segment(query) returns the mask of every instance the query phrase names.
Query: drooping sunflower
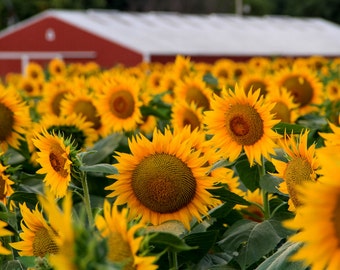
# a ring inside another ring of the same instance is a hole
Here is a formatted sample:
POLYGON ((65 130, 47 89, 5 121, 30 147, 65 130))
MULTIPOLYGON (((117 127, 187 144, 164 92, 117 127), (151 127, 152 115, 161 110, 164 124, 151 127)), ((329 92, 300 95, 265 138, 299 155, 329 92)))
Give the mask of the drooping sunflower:
POLYGON ((51 189, 57 198, 65 196, 70 182, 71 182, 71 170, 72 162, 70 156, 71 149, 71 145, 66 144, 64 138, 54 134, 50 134, 46 129, 41 133, 37 133, 35 138, 33 140, 34 145, 40 151, 36 154, 38 155, 37 162, 42 166, 36 173, 42 174, 46 174, 44 181, 51 189))
POLYGON ((278 88, 274 89, 270 89, 265 98, 271 103, 275 103, 275 105, 270 112, 274 115, 274 119, 278 119, 282 122, 289 123, 295 123, 295 122, 299 116, 297 109, 298 108, 298 104, 294 102, 294 99, 290 92, 287 89, 283 88, 279 89, 278 88))
POLYGON ((201 107, 205 110, 210 109, 210 101, 213 91, 213 90, 209 88, 202 78, 203 74, 196 73, 186 77, 182 80, 178 81, 174 90, 175 95, 175 99, 180 100, 185 100, 188 104, 195 103, 197 107, 201 107))
POLYGON ((107 239, 108 247, 108 252, 107 257, 110 262, 123 264, 123 269, 146 269, 150 270, 157 269, 157 265, 153 264, 157 259, 157 257, 151 256, 142 256, 138 253, 144 236, 136 236, 137 231, 145 227, 143 224, 139 223, 129 226, 128 211, 125 207, 119 212, 116 205, 111 206, 109 202, 104 200, 103 216, 97 215, 95 222, 98 229, 103 237, 107 239))
POLYGON ((224 89, 219 97, 216 94, 212 100, 211 111, 206 111, 204 121, 207 128, 207 134, 212 135, 210 142, 217 149, 219 149, 222 155, 232 161, 237 160, 243 149, 246 154, 251 165, 255 162, 262 165, 262 157, 269 159, 271 154, 274 154, 274 149, 276 146, 275 140, 281 136, 272 130, 273 126, 281 120, 275 120, 271 112, 275 104, 266 102, 260 95, 260 90, 246 94, 243 88, 236 85, 234 91, 224 89))
POLYGON ((50 60, 48 64, 48 70, 51 76, 65 76, 66 74, 66 64, 63 59, 57 58, 53 58, 55 59, 50 60))
POLYGON ((10 243, 11 247, 17 249, 20 256, 36 256, 43 257, 48 254, 53 254, 58 252, 59 250, 55 241, 57 236, 56 231, 48 223, 45 219, 41 211, 39 210, 37 204, 36 209, 30 210, 25 203, 19 205, 22 217, 21 226, 22 231, 19 235, 22 240, 18 242, 10 243))
POLYGON ((277 172, 275 175, 285 180, 280 184, 278 189, 283 193, 288 194, 290 198, 288 202, 289 206, 289 210, 293 211, 302 204, 301 203, 297 194, 297 188, 305 182, 311 182, 315 183, 318 177, 317 172, 320 166, 315 150, 315 144, 311 144, 308 148, 308 135, 309 131, 305 131, 297 137, 293 135, 286 135, 284 139, 280 141, 282 148, 286 155, 287 162, 281 160, 275 159, 272 160, 277 172))
POLYGON ((20 144, 20 140, 23 140, 23 136, 31 124, 31 120, 29 112, 29 107, 16 92, 13 88, 5 88, 0 85, 0 147, 4 152, 7 150, 8 144, 14 148, 18 149, 20 144))
POLYGON ((307 67, 298 67, 297 65, 293 65, 292 69, 286 68, 279 71, 274 74, 272 82, 274 84, 273 87, 284 87, 291 93, 294 98, 295 103, 299 104, 299 108, 300 114, 304 114, 308 113, 317 109, 314 105, 318 105, 323 102, 322 93, 323 88, 322 84, 317 75, 314 71, 307 67))
MULTIPOLYGON (((5 222, 1 220, 0 221, 0 237, 10 236, 14 233, 5 228, 7 227, 5 226, 9 225, 5 222)), ((2 242, 0 242, 0 255, 10 255, 11 253, 12 252, 5 247, 4 247, 2 242)))
MULTIPOLYGON (((297 252, 289 259, 293 261, 302 261, 304 265, 312 270, 317 269, 337 270, 340 266, 340 251, 339 244, 340 240, 339 231, 340 222, 339 218, 340 204, 339 200, 340 196, 340 190, 338 173, 319 178, 321 180, 315 183, 310 182, 306 182, 298 189, 299 193, 299 198, 301 205, 298 209, 298 215, 293 219, 284 222, 284 227, 298 231, 288 238, 289 242, 304 243, 297 252)), ((327 160, 331 160, 334 158, 329 156, 327 160)), ((339 167, 335 168, 338 172, 339 167)))
POLYGON ((107 197, 117 197, 115 202, 119 205, 127 203, 131 211, 131 217, 141 216, 143 222, 149 222, 154 225, 158 225, 169 220, 177 220, 183 223, 186 228, 190 229, 190 221, 195 217, 198 221, 202 220, 202 215, 206 215, 209 207, 216 202, 208 191, 208 189, 212 189, 214 185, 213 179, 206 175, 210 167, 205 167, 207 158, 193 148, 190 139, 184 140, 180 134, 173 135, 171 131, 167 128, 163 135, 159 130, 155 129, 152 142, 142 135, 138 135, 129 141, 129 146, 132 154, 122 153, 118 153, 116 166, 120 174, 109 176, 117 180, 105 189, 114 191, 107 197))
POLYGON ((172 106, 171 122, 172 126, 176 129, 184 129, 182 128, 186 126, 190 126, 190 129, 193 130, 197 128, 202 130, 203 128, 203 107, 197 108, 197 106, 193 101, 190 105, 186 102, 182 101, 176 101, 172 106))

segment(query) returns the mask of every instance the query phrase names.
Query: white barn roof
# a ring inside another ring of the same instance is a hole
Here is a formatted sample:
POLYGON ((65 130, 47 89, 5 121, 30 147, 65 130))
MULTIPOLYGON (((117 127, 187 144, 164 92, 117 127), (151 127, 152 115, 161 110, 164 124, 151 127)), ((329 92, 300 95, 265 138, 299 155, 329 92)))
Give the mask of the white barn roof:
POLYGON ((260 17, 250 16, 241 16, 226 14, 203 14, 198 15, 167 12, 146 12, 142 13, 132 12, 123 12, 112 10, 91 10, 81 11, 47 10, 27 20, 8 28, 0 33, 0 38, 44 17, 54 17, 96 35, 141 53, 145 56, 162 54, 169 55, 177 54, 190 55, 231 55, 246 56, 259 55, 266 56, 279 55, 306 56, 311 55, 340 56, 340 26, 320 18, 301 18, 285 16, 264 16, 260 17))

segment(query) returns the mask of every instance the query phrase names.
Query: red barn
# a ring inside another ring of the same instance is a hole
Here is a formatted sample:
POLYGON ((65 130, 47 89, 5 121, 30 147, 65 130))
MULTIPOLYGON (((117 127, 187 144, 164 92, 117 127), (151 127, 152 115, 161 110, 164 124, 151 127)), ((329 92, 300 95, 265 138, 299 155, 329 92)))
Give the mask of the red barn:
POLYGON ((104 67, 111 67, 118 63, 130 66, 137 64, 143 61, 157 61, 161 62, 172 61, 178 54, 189 56, 195 61, 201 61, 212 62, 222 57, 234 59, 248 59, 254 56, 304 56, 319 55, 329 57, 340 57, 340 26, 318 18, 296 18, 284 16, 243 17, 227 14, 212 14, 200 15, 160 12, 148 12, 144 13, 103 10, 70 11, 62 10, 47 10, 0 32, 0 76, 10 72, 20 72, 30 60, 45 63, 55 57, 59 57, 68 62, 81 62, 94 61, 104 67))

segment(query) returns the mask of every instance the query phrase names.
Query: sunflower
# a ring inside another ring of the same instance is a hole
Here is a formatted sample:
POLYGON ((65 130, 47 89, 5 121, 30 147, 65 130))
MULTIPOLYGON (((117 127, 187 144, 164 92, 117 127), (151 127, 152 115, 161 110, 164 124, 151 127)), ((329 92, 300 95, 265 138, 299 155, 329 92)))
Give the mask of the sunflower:
MULTIPOLYGON (((14 192, 12 185, 15 183, 8 177, 10 176, 6 173, 6 169, 10 166, 9 165, 5 166, 2 163, 0 159, 0 202, 4 203, 6 206, 7 200, 7 198, 13 194, 14 192)), ((4 154, 0 152, 0 157, 4 154)))
POLYGON ((223 156, 227 158, 231 161, 235 161, 239 156, 243 149, 246 154, 251 165, 255 162, 262 165, 262 157, 269 159, 271 154, 274 154, 274 147, 276 147, 274 140, 281 137, 271 129, 280 120, 274 120, 273 116, 270 112, 275 104, 264 101, 263 97, 259 97, 260 93, 259 89, 254 92, 250 92, 246 95, 244 89, 235 85, 235 91, 223 89, 221 97, 216 95, 212 98, 211 111, 206 111, 204 121, 207 127, 207 133, 213 136, 210 141, 215 148, 219 149, 223 156))
POLYGON ((38 112, 41 114, 52 114, 58 116, 61 114, 61 101, 66 98, 65 97, 67 94, 72 92, 72 85, 65 80, 67 79, 60 77, 55 77, 57 78, 52 78, 49 82, 45 83, 45 85, 42 97, 38 104, 38 112))
POLYGON ((190 222, 194 216, 200 222, 202 219, 201 215, 207 215, 208 207, 214 204, 216 200, 212 198, 212 196, 207 190, 213 188, 213 179, 206 175, 210 167, 204 167, 207 159, 201 155, 201 151, 195 151, 192 146, 191 139, 184 140, 180 134, 173 135, 169 129, 165 130, 164 134, 155 128, 152 142, 142 135, 139 135, 129 141, 129 146, 132 154, 122 153, 118 153, 116 166, 119 172, 119 175, 112 175, 111 177, 117 180, 105 189, 114 191, 108 197, 117 197, 115 202, 119 205, 127 203, 130 209, 132 217, 141 216, 143 222, 149 222, 154 225, 158 225, 169 220, 177 220, 182 222, 186 228, 190 229, 190 222))
POLYGON ((187 76, 192 72, 192 68, 193 64, 190 57, 186 57, 182 55, 177 55, 175 60, 173 64, 172 65, 172 69, 175 75, 178 79, 183 79, 187 76))
POLYGON ((20 234, 21 241, 9 244, 14 248, 21 251, 18 252, 20 256, 36 256, 43 257, 47 254, 53 254, 58 252, 59 250, 55 242, 57 235, 56 231, 51 227, 45 219, 41 211, 38 210, 38 204, 34 210, 30 210, 25 203, 19 205, 22 217, 21 226, 22 231, 20 234))
POLYGON ((233 60, 227 59, 221 59, 216 61, 213 65, 211 69, 211 74, 217 79, 219 83, 219 87, 222 88, 232 83, 235 75, 235 63, 233 60))
POLYGON ((108 247, 108 260, 114 263, 119 263, 123 265, 123 269, 146 269, 150 270, 159 268, 153 264, 157 259, 157 257, 149 256, 147 257, 138 255, 143 236, 136 236, 137 232, 145 226, 141 224, 136 224, 129 226, 127 217, 128 211, 125 207, 120 213, 116 205, 111 207, 110 203, 106 200, 104 201, 103 216, 97 215, 95 222, 98 229, 101 233, 103 237, 107 239, 108 247))
POLYGON ((267 73, 264 74, 260 72, 253 72, 243 76, 240 80, 239 78, 239 84, 242 85, 246 93, 246 94, 253 89, 260 89, 260 96, 263 95, 265 96, 267 94, 270 80, 271 80, 271 76, 267 73))
MULTIPOLYGON (((298 189, 299 193, 299 198, 301 205, 298 209, 298 215, 292 220, 285 221, 283 225, 287 228, 298 231, 288 239, 291 242, 304 243, 299 249, 290 259, 293 261, 301 261, 312 270, 317 269, 337 270, 340 266, 340 250, 339 246, 340 238, 339 230, 340 224, 339 214, 340 208, 340 190, 338 173, 339 167, 336 167, 337 173, 333 175, 329 175, 325 177, 320 177, 320 181, 314 183, 306 182, 298 189)), ((328 157, 327 160, 332 160, 334 157, 328 157)))
POLYGON ((318 105, 323 102, 322 93, 322 84, 318 78, 316 73, 307 67, 302 66, 298 66, 295 64, 291 69, 287 68, 281 70, 275 73, 272 82, 274 84, 273 87, 284 87, 291 93, 294 98, 295 103, 299 104, 299 108, 300 114, 305 114, 318 109, 312 105, 318 105))
POLYGON ((75 90, 66 94, 60 103, 60 115, 67 116, 71 114, 75 113, 82 116, 86 118, 86 120, 92 124, 92 128, 96 130, 98 134, 102 135, 105 131, 104 132, 105 127, 103 123, 103 120, 99 114, 99 109, 98 106, 100 105, 94 102, 97 98, 94 92, 87 89, 86 80, 79 78, 73 82, 70 86, 71 87, 73 83, 75 90))
POLYGON ((330 80, 325 86, 325 89, 328 97, 330 101, 339 101, 340 99, 340 81, 337 79, 332 79, 334 80, 330 80))
POLYGON ((190 105, 186 102, 182 101, 176 101, 172 106, 171 122, 172 126, 176 129, 184 129, 182 128, 186 126, 190 126, 191 130, 193 130, 197 128, 202 130, 203 128, 203 108, 197 108, 196 104, 193 101, 190 105))
POLYGON ((205 110, 210 109, 210 102, 211 96, 213 92, 202 79, 202 74, 197 73, 190 76, 185 77, 183 80, 179 80, 174 90, 175 95, 175 99, 180 100, 185 100, 188 104, 195 103, 197 107, 201 107, 205 110))
POLYGON ((37 96, 41 94, 42 82, 33 79, 29 77, 22 77, 20 80, 19 86, 18 86, 20 90, 22 90, 25 95, 32 96, 37 96))
POLYGON ((316 155, 315 148, 315 143, 308 147, 308 131, 305 131, 298 136, 298 140, 293 134, 289 136, 287 134, 281 142, 282 148, 286 155, 287 162, 275 159, 271 160, 278 172, 273 174, 285 180, 279 185, 279 190, 283 193, 290 195, 289 204, 289 210, 293 211, 301 205, 296 189, 305 182, 316 182, 317 178, 317 171, 319 168, 319 162, 316 155))
POLYGON ((20 145, 20 140, 23 140, 23 136, 31 124, 31 120, 29 112, 29 108, 26 104, 16 92, 13 88, 5 88, 0 85, 0 146, 0 150, 7 151, 8 144, 14 148, 18 149, 20 145))
POLYGON ((294 102, 294 99, 290 92, 287 89, 283 88, 279 89, 278 88, 274 89, 270 89, 265 98, 268 102, 275 103, 275 105, 271 111, 271 112, 274 116, 274 119, 278 119, 282 122, 289 123, 295 123, 295 122, 299 116, 298 111, 297 113, 298 104, 294 102))
POLYGON ((46 174, 44 181, 50 187, 52 192, 54 193, 56 197, 63 197, 66 195, 67 189, 71 180, 71 170, 72 162, 70 158, 71 146, 66 143, 63 137, 60 137, 54 134, 49 134, 47 130, 43 130, 41 134, 37 132, 36 138, 32 141, 39 151, 37 154, 38 156, 37 162, 43 167, 36 172, 39 174, 46 174))
MULTIPOLYGON (((0 221, 0 237, 10 236, 14 234, 10 231, 6 229, 7 223, 1 220, 0 221)), ((2 242, 0 242, 0 255, 10 255, 11 253, 11 251, 7 249, 7 248, 3 246, 2 242)))
POLYGON ((319 134, 324 140, 324 144, 328 147, 336 146, 340 146, 340 127, 335 125, 335 124, 329 122, 329 127, 331 131, 332 132, 327 133, 323 132, 319 132, 319 134))
POLYGON ((50 61, 48 64, 48 70, 51 76, 65 76, 66 74, 66 66, 65 62, 61 59, 57 58, 55 58, 51 60, 50 61))
POLYGON ((31 78, 32 80, 39 81, 44 81, 45 79, 44 71, 41 65, 36 62, 30 62, 26 65, 24 75, 25 73, 25 77, 31 78))
POLYGON ((77 149, 85 149, 94 145, 92 144, 97 141, 98 137, 96 130, 94 130, 91 122, 87 121, 84 116, 73 113, 66 116, 60 116, 50 115, 46 114, 42 116, 41 120, 33 126, 33 130, 30 134, 34 136, 34 133, 40 132, 41 128, 46 129, 49 133, 53 132, 57 134, 59 133, 66 139, 71 140, 77 149))
POLYGON ((78 269, 75 264, 75 239, 73 227, 72 210, 72 193, 68 192, 63 199, 62 203, 60 208, 58 203, 56 202, 54 194, 49 189, 45 189, 45 193, 44 196, 40 195, 38 197, 40 203, 49 221, 57 235, 54 240, 57 251, 49 255, 49 260, 50 264, 57 270, 64 270, 62 269, 74 270, 78 269))
POLYGON ((108 81, 103 90, 105 92, 97 97, 95 105, 97 105, 98 113, 102 120, 103 124, 108 130, 109 132, 130 131, 134 130, 138 124, 142 123, 142 116, 140 110, 142 103, 139 99, 140 86, 139 81, 130 77, 122 76, 116 82, 112 81, 108 81))

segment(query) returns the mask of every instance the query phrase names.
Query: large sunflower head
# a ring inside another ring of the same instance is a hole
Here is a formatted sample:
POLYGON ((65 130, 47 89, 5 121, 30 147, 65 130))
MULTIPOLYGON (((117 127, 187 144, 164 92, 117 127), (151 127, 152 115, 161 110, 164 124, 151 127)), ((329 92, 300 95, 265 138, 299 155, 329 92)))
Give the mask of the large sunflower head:
POLYGON ((114 191, 108 197, 117 197, 116 202, 118 205, 127 203, 131 211, 131 217, 142 216, 142 221, 149 222, 154 225, 158 225, 169 220, 176 220, 181 221, 189 230, 192 217, 202 221, 202 215, 206 215, 209 207, 215 203, 215 200, 207 190, 213 188, 214 184, 213 180, 206 174, 209 168, 206 165, 207 159, 201 155, 201 151, 197 151, 192 147, 191 139, 186 139, 180 133, 175 135, 167 128, 163 134, 157 130, 154 131, 153 140, 149 141, 146 137, 140 135, 130 140, 129 143, 131 154, 123 153, 118 153, 116 166, 120 174, 110 176, 117 180, 105 189, 114 191))
MULTIPOLYGON (((320 177, 319 181, 315 183, 309 182, 305 182, 299 189, 299 198, 302 204, 298 209, 298 215, 292 220, 285 221, 283 225, 287 228, 298 231, 288 238, 290 242, 302 244, 295 254, 290 257, 290 261, 300 261, 309 269, 325 269, 334 270, 339 269, 340 261, 340 249, 339 245, 340 241, 340 219, 339 215, 340 209, 340 188, 339 184, 340 180, 337 172, 336 174, 320 177)), ((332 160, 334 157, 328 157, 328 160, 332 160)), ((339 167, 336 168, 338 173, 339 167)))
POLYGON ((243 88, 236 85, 234 90, 223 90, 222 95, 220 96, 215 95, 211 105, 211 111, 206 111, 204 121, 206 125, 208 134, 213 136, 210 140, 211 144, 217 149, 219 149, 222 155, 232 161, 237 160, 243 149, 251 165, 255 162, 262 164, 262 157, 269 159, 274 152, 276 145, 274 141, 280 136, 272 130, 273 126, 280 121, 275 119, 271 111, 275 104, 266 102, 260 95, 260 90, 246 94, 243 88))
POLYGON ((9 145, 14 148, 18 149, 20 145, 20 140, 23 140, 23 136, 31 124, 31 120, 29 112, 29 107, 22 99, 13 88, 5 88, 0 85, 0 146, 0 150, 6 151, 9 145))
POLYGON ((317 109, 312 105, 317 105, 321 104, 323 100, 322 95, 322 84, 318 78, 316 73, 307 67, 300 67, 293 65, 292 69, 286 68, 281 70, 275 73, 272 83, 274 84, 273 87, 284 87, 290 92, 294 99, 293 101, 299 105, 300 114, 308 113, 317 109))
POLYGON ((56 243, 57 233, 53 227, 48 224, 39 208, 38 210, 38 204, 34 210, 30 210, 25 203, 19 205, 22 217, 21 226, 22 231, 20 234, 21 241, 9 244, 14 248, 21 251, 18 252, 20 256, 36 256, 43 257, 48 254, 53 254, 58 253, 59 249, 56 243))
POLYGON ((150 257, 141 256, 139 253, 143 236, 136 236, 137 232, 144 227, 142 224, 134 224, 129 227, 128 213, 127 209, 123 207, 122 211, 119 211, 116 205, 111 206, 109 202, 104 200, 103 216, 99 215, 96 218, 96 225, 103 237, 107 239, 108 251, 107 257, 110 262, 123 264, 123 269, 157 269, 157 265, 152 264, 157 260, 157 257, 148 256, 150 257))
POLYGON ((282 148, 285 153, 287 161, 273 159, 272 161, 277 171, 276 175, 284 180, 279 187, 280 191, 289 195, 289 209, 294 210, 301 205, 301 203, 297 194, 297 188, 305 182, 316 182, 317 178, 317 171, 319 168, 319 163, 315 151, 315 144, 308 146, 308 131, 305 131, 297 137, 294 135, 286 135, 284 139, 281 143, 282 148))
POLYGON ((140 109, 142 103, 139 98, 140 90, 139 81, 131 77, 121 76, 115 81, 108 81, 103 87, 103 94, 99 95, 96 101, 99 116, 101 117, 103 124, 109 132, 130 131, 134 130, 138 124, 142 122, 142 116, 140 109))
POLYGON ((264 74, 260 72, 252 72, 254 73, 249 73, 245 75, 239 80, 239 84, 242 85, 246 93, 247 93, 253 89, 260 89, 260 96, 263 95, 265 96, 267 94, 270 80, 271 80, 271 76, 267 73, 264 74))
POLYGON ((65 141, 63 137, 54 134, 50 134, 46 129, 41 133, 37 133, 36 137, 33 141, 34 145, 40 151, 36 154, 38 155, 37 161, 42 167, 36 172, 40 174, 45 174, 44 182, 49 186, 56 197, 63 197, 66 195, 67 189, 71 180, 71 172, 72 160, 70 155, 71 151, 71 144, 65 141))

